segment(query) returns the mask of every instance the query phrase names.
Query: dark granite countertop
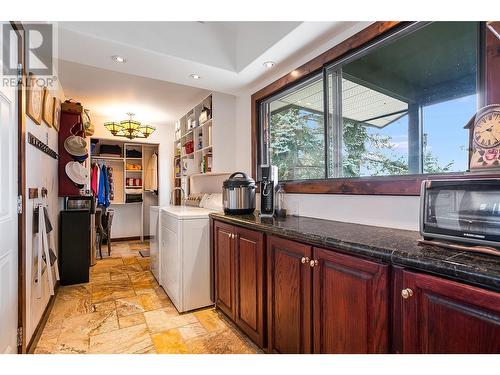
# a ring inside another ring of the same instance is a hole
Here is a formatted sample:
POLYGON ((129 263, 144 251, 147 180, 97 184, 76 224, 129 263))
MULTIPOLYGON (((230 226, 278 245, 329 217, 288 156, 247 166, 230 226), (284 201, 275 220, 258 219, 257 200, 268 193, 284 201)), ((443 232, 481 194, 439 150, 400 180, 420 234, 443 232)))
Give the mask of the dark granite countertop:
POLYGON ((419 245, 420 233, 413 231, 396 229, 303 217, 288 216, 283 219, 267 219, 261 218, 257 215, 226 215, 222 213, 211 213, 210 216, 214 219, 286 238, 319 246, 337 249, 346 253, 354 254, 450 278, 470 284, 487 288, 496 291, 500 291, 500 258, 493 255, 482 254, 453 250, 435 246, 419 245))

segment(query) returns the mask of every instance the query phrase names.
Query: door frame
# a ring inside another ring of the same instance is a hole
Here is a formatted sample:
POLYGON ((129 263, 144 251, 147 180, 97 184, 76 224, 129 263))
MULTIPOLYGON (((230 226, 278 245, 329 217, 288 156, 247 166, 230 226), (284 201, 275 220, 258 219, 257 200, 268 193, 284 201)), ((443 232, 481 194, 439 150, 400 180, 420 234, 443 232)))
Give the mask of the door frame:
POLYGON ((26 263, 25 265, 26 258, 25 254, 26 248, 26 225, 25 221, 26 199, 26 169, 25 165, 26 145, 26 126, 25 122, 26 112, 25 108, 26 96, 26 83, 24 29, 23 24, 19 21, 9 21, 17 36, 18 52, 18 62, 22 67, 22 78, 18 84, 17 90, 17 94, 18 156, 18 194, 21 198, 21 211, 18 215, 18 335, 20 329, 22 335, 18 349, 18 353, 22 354, 25 353, 27 348, 25 326, 26 328, 26 280, 25 275, 26 263))

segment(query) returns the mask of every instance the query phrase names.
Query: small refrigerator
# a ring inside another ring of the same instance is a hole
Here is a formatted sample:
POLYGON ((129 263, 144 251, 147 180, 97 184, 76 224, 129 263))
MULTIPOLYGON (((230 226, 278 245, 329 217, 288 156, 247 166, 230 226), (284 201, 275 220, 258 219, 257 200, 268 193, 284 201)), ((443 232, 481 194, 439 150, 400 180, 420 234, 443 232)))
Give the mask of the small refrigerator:
POLYGON ((160 245, 160 241, 159 237, 160 233, 159 226, 159 220, 160 206, 150 206, 150 224, 149 228, 150 244, 150 263, 151 271, 158 282, 160 283, 160 245))
POLYGON ((60 248, 59 259, 60 285, 71 285, 89 282, 89 268, 91 264, 94 234, 95 230, 94 224, 94 205, 91 204, 87 206, 77 206, 65 205, 71 208, 60 211, 60 248))

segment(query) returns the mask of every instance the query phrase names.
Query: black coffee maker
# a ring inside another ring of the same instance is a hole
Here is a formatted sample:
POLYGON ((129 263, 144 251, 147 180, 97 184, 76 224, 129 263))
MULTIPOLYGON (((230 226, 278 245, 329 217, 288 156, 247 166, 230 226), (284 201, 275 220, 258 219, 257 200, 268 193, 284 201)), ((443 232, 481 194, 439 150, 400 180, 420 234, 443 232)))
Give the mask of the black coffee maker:
POLYGON ((258 168, 258 172, 257 176, 260 184, 260 217, 273 217, 274 213, 274 198, 275 188, 278 183, 278 170, 276 166, 268 165, 260 165, 258 168))

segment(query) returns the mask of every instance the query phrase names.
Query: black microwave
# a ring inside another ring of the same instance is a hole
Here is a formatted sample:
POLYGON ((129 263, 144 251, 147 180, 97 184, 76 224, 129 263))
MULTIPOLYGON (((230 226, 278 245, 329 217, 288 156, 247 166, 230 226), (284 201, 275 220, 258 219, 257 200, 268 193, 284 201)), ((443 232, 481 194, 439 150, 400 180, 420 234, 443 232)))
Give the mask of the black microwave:
POLYGON ((478 245, 486 245, 500 248, 500 178, 485 178, 479 179, 432 180, 423 181, 421 191, 420 233, 425 239, 442 239, 478 245))

